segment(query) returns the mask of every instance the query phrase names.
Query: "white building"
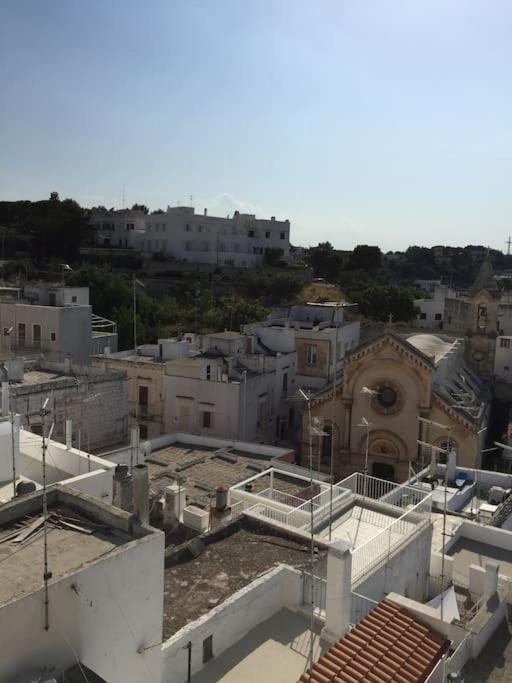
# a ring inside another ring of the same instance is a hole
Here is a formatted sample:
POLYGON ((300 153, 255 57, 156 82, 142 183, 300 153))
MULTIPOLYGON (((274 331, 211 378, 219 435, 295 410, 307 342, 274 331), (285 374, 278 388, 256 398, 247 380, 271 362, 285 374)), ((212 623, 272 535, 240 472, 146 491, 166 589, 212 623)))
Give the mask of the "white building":
POLYGON ((352 308, 353 304, 339 304, 332 301, 323 304, 313 303, 298 305, 272 313, 267 320, 245 325, 243 329, 246 334, 253 334, 267 347, 275 351, 281 350, 281 340, 285 337, 290 340, 297 353, 296 383, 298 387, 317 389, 323 388, 332 382, 334 371, 338 377, 343 367, 343 360, 347 352, 358 346, 360 338, 360 322, 344 322, 345 309, 352 308))
POLYGON ((498 336, 496 339, 496 344, 494 360, 494 374, 497 379, 506 381, 507 382, 512 382, 512 336, 498 336))
POLYGON ((47 563, 44 567, 44 537, 42 520, 43 496, 38 492, 20 497, 0 508, 2 563, 2 580, 0 588, 0 638, 2 653, 0 660, 0 680, 12 682, 62 680, 67 671, 92 672, 90 680, 103 680, 112 683, 139 683, 146 680, 161 681, 161 649, 163 608, 162 593, 164 562, 164 534, 140 521, 139 508, 133 515, 60 485, 48 489, 47 563))
POLYGON ((426 289, 432 294, 432 298, 415 299, 415 305, 419 310, 416 320, 416 325, 423 328, 440 328, 443 326, 445 306, 445 298, 456 296, 455 292, 448 287, 434 282, 432 289, 426 289))
POLYGON ((295 390, 296 356, 291 341, 279 351, 273 352, 258 340, 256 335, 250 336, 234 332, 204 335, 202 342, 202 353, 194 357, 182 358, 166 363, 164 380, 165 406, 165 432, 176 431, 239 439, 268 442, 286 438, 287 433, 294 423, 293 407, 285 401, 295 390))
POLYGON ((95 241, 97 245, 102 246, 116 248, 138 248, 139 240, 144 234, 146 223, 146 214, 142 211, 126 209, 118 210, 109 210, 96 208, 92 210, 90 220, 95 232, 95 241))
MULTIPOLYGON (((41 490, 43 486, 43 468, 42 437, 20 428, 20 416, 15 414, 13 422, 8 418, 0 418, 0 505, 28 492, 41 490), (14 443, 14 458, 12 447, 14 443)), ((79 450, 71 445, 71 426, 67 445, 60 443, 51 438, 46 440, 46 466, 45 470, 46 486, 61 484, 85 493, 105 503, 113 503, 113 478, 116 464, 90 454, 84 450, 79 450)))
POLYGON ((285 261, 289 259, 290 220, 276 221, 274 216, 270 220, 257 218, 251 214, 240 214, 237 210, 231 218, 210 217, 205 209, 203 214, 196 214, 194 207, 169 207, 165 213, 157 213, 147 216, 145 237, 140 242, 141 251, 167 254, 180 261, 217 265, 254 266, 263 263, 266 250, 276 250, 285 261))
POLYGON ((78 364, 88 364, 92 351, 101 352, 106 348, 117 351, 117 333, 115 323, 93 315, 89 300, 89 289, 85 287, 50 286, 45 283, 21 288, 0 288, 0 353, 10 355, 43 355, 49 360, 62 362, 67 358, 78 364))

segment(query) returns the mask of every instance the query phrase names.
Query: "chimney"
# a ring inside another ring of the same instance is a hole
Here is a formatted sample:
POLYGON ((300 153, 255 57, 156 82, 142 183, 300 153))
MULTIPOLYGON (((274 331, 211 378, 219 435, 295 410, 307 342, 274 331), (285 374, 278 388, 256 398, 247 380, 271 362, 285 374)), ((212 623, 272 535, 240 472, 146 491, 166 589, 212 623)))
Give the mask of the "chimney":
POLYGON ((9 383, 7 380, 6 382, 2 382, 2 416, 7 417, 9 413, 9 402, 10 398, 9 383))
POLYGON ((138 425, 131 428, 131 447, 133 450, 133 464, 138 466, 139 462, 143 463, 144 458, 141 459, 140 446, 139 429, 138 425))
POLYGON ((149 524, 149 478, 147 465, 139 464, 132 469, 133 483, 133 513, 138 520, 144 524, 149 524))
POLYGON ((65 429, 66 447, 68 450, 72 448, 72 419, 66 419, 65 425, 65 429))
POLYGON ((173 528, 177 526, 182 517, 183 510, 186 506, 186 490, 184 486, 175 483, 166 487, 165 492, 164 524, 173 528))
POLYGON ((204 208, 204 216, 207 216, 207 208, 204 208))
POLYGON ((498 584, 499 564, 492 562, 486 562, 485 565, 485 574, 483 582, 483 597, 489 598, 496 594, 498 588, 498 584))
POLYGON ((335 643, 349 631, 351 616, 351 587, 352 557, 349 543, 342 540, 331 544, 328 551, 327 566, 326 611, 325 625, 320 636, 330 643, 335 643))
POLYGON ((132 507, 132 477, 129 471, 128 465, 122 464, 118 464, 115 469, 113 480, 113 505, 125 511, 131 511, 132 507))

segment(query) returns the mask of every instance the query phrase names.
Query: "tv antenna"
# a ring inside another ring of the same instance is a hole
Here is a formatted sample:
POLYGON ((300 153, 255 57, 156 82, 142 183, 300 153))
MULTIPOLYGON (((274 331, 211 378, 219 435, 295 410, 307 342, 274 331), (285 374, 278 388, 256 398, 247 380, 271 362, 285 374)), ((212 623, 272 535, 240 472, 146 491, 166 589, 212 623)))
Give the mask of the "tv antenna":
POLYGON ((45 418, 51 411, 47 409, 49 398, 47 396, 41 408, 40 413, 42 424, 42 461, 43 495, 43 527, 44 549, 44 571, 43 575, 44 585, 44 627, 47 632, 49 629, 49 598, 48 583, 52 576, 52 572, 49 571, 48 564, 48 544, 47 540, 48 530, 48 513, 47 498, 46 475, 46 456, 48 447, 48 443, 51 438, 54 427, 54 421, 51 426, 48 434, 45 438, 45 418))
POLYGON ((509 236, 505 243, 507 244, 507 255, 510 255, 511 252, 512 238, 509 236))

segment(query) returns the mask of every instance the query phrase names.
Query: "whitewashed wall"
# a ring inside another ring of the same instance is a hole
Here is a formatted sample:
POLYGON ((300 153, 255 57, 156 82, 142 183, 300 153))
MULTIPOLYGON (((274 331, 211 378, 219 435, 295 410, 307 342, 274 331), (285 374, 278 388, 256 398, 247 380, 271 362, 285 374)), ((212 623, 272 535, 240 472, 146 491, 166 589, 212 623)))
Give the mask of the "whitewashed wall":
POLYGON ((184 647, 190 640, 192 644, 192 675, 203 669, 203 640, 213 634, 213 656, 218 656, 241 639, 253 628, 270 617, 284 607, 294 610, 298 608, 302 602, 302 582, 301 573, 285 565, 280 565, 234 594, 221 604, 202 617, 184 627, 163 644, 163 683, 183 683, 187 680, 188 662, 188 652, 184 647))

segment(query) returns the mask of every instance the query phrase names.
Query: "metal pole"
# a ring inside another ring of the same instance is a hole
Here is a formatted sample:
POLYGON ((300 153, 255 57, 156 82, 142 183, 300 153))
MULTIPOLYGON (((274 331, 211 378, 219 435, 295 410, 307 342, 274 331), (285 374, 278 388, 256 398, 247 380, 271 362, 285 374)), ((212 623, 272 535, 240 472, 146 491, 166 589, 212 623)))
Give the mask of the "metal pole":
POLYGON ((369 422, 366 427, 367 431, 366 446, 365 451, 365 455, 364 478, 364 498, 367 494, 367 486, 368 464, 368 460, 369 442, 370 426, 369 422))
POLYGON ((333 497, 334 460, 334 444, 335 422, 336 411, 335 407, 336 391, 336 386, 337 356, 338 334, 338 329, 337 320, 335 320, 336 327, 334 348, 333 357, 333 389, 332 404, 331 427, 331 437, 330 460, 330 489, 329 512, 329 542, 331 541, 332 531, 333 497))
POLYGON ((47 525, 47 519, 48 515, 47 504, 46 473, 46 456, 47 444, 45 436, 45 409, 43 405, 41 410, 42 428, 42 467, 43 489, 43 524, 44 546, 44 572, 43 576, 44 582, 44 630, 49 631, 49 601, 48 582, 52 575, 48 570, 48 551, 47 536, 48 532, 47 525))
POLYGON ((310 480, 310 532, 311 554, 310 560, 311 564, 310 595, 310 648, 309 657, 310 661, 309 676, 309 680, 311 681, 314 653, 314 526, 313 503, 312 499, 313 495, 313 439, 312 428, 311 405, 311 397, 308 397, 307 406, 308 404, 308 420, 309 442, 309 458, 310 480))
MULTIPOLYGON (((450 429, 448 428, 447 454, 445 467, 444 490, 443 524, 443 532, 442 530, 443 540, 441 565, 441 595, 444 591, 445 561, 445 555, 444 548, 446 537, 446 526, 447 504, 447 484, 448 464, 448 460, 451 448, 450 429)), ((441 621, 443 621, 444 613, 444 599, 442 594, 441 600, 440 613, 441 621)))
POLYGON ((187 679, 187 683, 191 683, 191 660, 192 642, 188 641, 187 645, 185 647, 188 651, 188 668, 187 679))
POLYGON ((16 480, 17 476, 16 474, 15 451, 15 447, 14 424, 14 414, 11 408, 11 437, 12 459, 12 472, 13 494, 13 499, 16 495, 16 480))
MULTIPOLYGON (((134 345, 135 367, 135 426, 138 430, 138 403, 139 399, 138 372, 137 342, 137 323, 136 292, 136 278, 134 273, 133 278, 133 327, 134 345)), ((130 471, 133 472, 134 462, 134 450, 135 446, 133 443, 130 452, 130 471)), ((138 452, 137 454, 137 462, 138 460, 138 452)))

